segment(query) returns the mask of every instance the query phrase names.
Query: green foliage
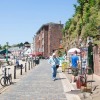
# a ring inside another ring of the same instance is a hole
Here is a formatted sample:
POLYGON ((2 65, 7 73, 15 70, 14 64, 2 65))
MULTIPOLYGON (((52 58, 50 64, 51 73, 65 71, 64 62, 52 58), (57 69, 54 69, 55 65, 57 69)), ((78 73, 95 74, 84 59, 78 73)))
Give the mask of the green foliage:
POLYGON ((100 12, 100 0, 95 0, 97 1, 96 4, 97 7, 100 12))
POLYGON ((60 58, 63 54, 61 50, 58 50, 58 55, 60 58))
POLYGON ((91 14, 90 13, 89 4, 87 2, 84 6, 83 17, 83 23, 85 24, 89 22, 89 18, 91 14))
MULTIPOLYGON (((69 38, 72 39, 76 39, 76 38, 81 36, 84 40, 85 39, 89 36, 91 36, 95 38, 98 33, 98 31, 97 27, 100 26, 100 0, 77 0, 78 4, 79 5, 74 4, 76 5, 73 5, 75 9, 75 13, 72 18, 71 18, 66 22, 65 27, 63 31, 64 32, 66 33, 66 31, 68 35, 69 33, 69 38)), ((72 41, 71 39, 70 41, 72 41)))
POLYGON ((2 48, 2 49, 6 49, 7 46, 5 44, 2 48))
POLYGON ((18 44, 19 47, 23 47, 24 45, 22 42, 18 44))
POLYGON ((65 29, 64 27, 62 30, 62 34, 64 38, 65 36, 65 32, 66 34, 65 29))
POLYGON ((67 28, 68 30, 71 24, 71 19, 70 19, 66 22, 65 27, 65 31, 67 28))
POLYGON ((0 51, 2 48, 1 43, 0 45, 0 51))
POLYGON ((89 0, 89 2, 90 6, 94 6, 96 2, 96 0, 89 0))

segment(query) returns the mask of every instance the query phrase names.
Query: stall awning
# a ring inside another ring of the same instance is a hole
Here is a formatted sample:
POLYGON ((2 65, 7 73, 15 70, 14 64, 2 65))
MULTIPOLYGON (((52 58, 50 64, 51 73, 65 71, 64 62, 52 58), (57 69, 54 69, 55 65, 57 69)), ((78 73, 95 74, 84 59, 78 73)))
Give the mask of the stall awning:
POLYGON ((72 54, 76 51, 79 53, 80 53, 80 49, 76 48, 72 48, 67 51, 69 52, 67 53, 72 54))
MULTIPOLYGON (((1 49, 0 54, 6 54, 6 49, 2 50, 1 49)), ((8 53, 11 53, 9 50, 8 53)))
POLYGON ((36 52, 35 55, 38 56, 43 55, 43 52, 36 52))

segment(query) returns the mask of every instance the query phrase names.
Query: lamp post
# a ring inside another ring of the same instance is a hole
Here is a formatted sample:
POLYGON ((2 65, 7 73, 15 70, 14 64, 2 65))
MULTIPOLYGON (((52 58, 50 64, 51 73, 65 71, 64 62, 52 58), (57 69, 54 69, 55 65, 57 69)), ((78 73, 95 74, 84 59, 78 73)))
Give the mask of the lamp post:
POLYGON ((8 63, 8 42, 6 42, 6 60, 8 63))
POLYGON ((88 48, 88 65, 89 67, 88 74, 92 74, 94 72, 93 59, 93 37, 88 36, 87 38, 88 48))

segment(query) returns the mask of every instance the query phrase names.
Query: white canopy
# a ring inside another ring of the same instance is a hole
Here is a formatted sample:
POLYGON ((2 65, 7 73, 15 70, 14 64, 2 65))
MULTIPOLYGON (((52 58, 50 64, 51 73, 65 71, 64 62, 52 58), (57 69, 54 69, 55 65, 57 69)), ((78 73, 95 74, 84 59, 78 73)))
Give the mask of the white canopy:
POLYGON ((23 53, 26 55, 32 54, 32 50, 30 48, 28 49, 23 53))
POLYGON ((72 48, 68 50, 68 53, 74 53, 74 51, 78 51, 76 52, 80 53, 80 49, 76 48, 72 48))

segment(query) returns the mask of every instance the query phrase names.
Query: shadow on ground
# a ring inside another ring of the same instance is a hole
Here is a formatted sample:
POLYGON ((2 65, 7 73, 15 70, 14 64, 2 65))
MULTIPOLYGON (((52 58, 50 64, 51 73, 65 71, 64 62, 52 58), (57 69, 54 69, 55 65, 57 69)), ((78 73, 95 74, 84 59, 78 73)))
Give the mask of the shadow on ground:
POLYGON ((55 80, 60 80, 65 79, 67 78, 58 78, 55 80))
POLYGON ((65 93, 74 94, 80 94, 81 92, 81 90, 72 90, 68 92, 65 93))

